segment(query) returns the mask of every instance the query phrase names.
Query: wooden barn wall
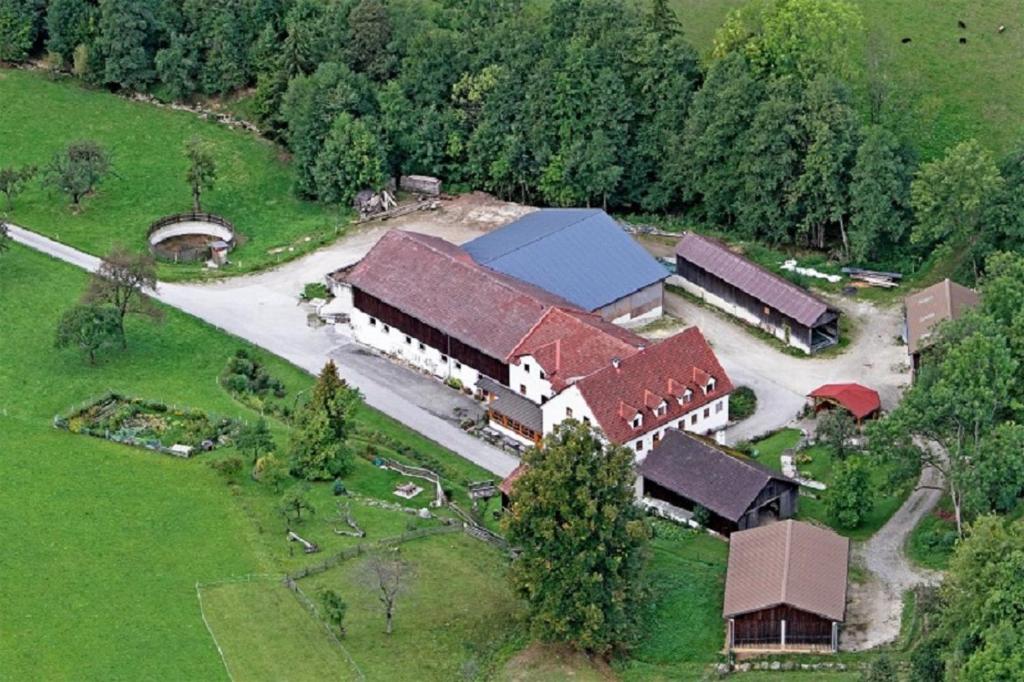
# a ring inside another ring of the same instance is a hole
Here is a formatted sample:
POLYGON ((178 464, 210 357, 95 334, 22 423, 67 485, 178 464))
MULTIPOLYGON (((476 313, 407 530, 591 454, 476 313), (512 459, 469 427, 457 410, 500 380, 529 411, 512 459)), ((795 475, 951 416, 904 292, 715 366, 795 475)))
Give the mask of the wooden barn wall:
POLYGON ((712 294, 736 304, 767 324, 781 329, 788 323, 792 337, 810 339, 810 328, 783 314, 776 309, 768 306, 768 314, 764 313, 766 306, 762 301, 715 276, 689 261, 677 255, 677 274, 712 294))
POLYGON ((443 352, 454 359, 505 385, 509 383, 509 369, 507 364, 476 349, 367 293, 353 286, 353 303, 356 308, 399 331, 443 352))
POLYGON ((832 620, 785 605, 737 616, 734 619, 735 646, 779 643, 781 636, 781 621, 786 620, 786 644, 821 644, 830 645, 832 640, 832 620))
POLYGON ((601 315, 605 319, 611 321, 626 315, 637 317, 653 310, 663 305, 663 295, 664 289, 663 282, 660 281, 608 304, 594 312, 601 315))

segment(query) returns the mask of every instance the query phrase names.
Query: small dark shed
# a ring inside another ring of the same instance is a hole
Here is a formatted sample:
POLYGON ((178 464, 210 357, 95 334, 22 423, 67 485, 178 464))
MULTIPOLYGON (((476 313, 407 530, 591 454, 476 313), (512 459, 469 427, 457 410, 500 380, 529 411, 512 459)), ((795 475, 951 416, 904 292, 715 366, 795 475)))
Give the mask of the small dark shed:
POLYGON ((791 520, 735 533, 731 537, 723 610, 728 630, 729 649, 807 651, 837 651, 839 627, 845 618, 849 541, 829 529, 791 520))
POLYGON ((752 262, 731 250, 720 241, 690 232, 685 234, 676 247, 677 283, 690 293, 769 333, 809 354, 839 343, 839 311, 806 290, 752 262))
POLYGON ((644 495, 692 512, 697 504, 712 512, 708 526, 717 532, 728 535, 734 531, 755 527, 765 522, 791 517, 797 510, 799 487, 797 482, 746 457, 724 451, 707 439, 675 429, 668 429, 664 437, 638 467, 644 495))

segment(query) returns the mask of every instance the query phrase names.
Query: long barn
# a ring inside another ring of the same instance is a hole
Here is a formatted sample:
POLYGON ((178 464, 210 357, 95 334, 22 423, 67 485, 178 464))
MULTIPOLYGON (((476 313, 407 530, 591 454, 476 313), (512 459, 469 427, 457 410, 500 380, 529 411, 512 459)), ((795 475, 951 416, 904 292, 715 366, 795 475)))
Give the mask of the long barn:
POLYGON ((839 311, 811 293, 733 252, 720 241, 693 233, 686 233, 676 247, 676 277, 671 279, 690 293, 807 353, 812 354, 839 342, 839 311))

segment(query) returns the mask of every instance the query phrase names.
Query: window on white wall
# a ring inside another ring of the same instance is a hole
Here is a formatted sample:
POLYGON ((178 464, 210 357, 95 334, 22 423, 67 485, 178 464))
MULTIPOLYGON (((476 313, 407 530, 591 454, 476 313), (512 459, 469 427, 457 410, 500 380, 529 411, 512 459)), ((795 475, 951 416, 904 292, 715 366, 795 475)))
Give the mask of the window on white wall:
POLYGON ((419 350, 421 351, 425 351, 426 349, 425 344, 421 342, 418 345, 419 350))
POLYGON ((448 361, 448 356, 443 354, 441 356, 441 362, 443 363, 447 363, 448 361))
POLYGON ((546 379, 546 373, 542 370, 539 371, 539 376, 542 380, 546 379))
POLYGON ((698 419, 698 415, 695 413, 691 415, 690 422, 691 426, 696 424, 698 419))
POLYGON ((573 412, 572 408, 568 407, 566 407, 566 411, 565 412, 566 418, 572 418, 573 416, 573 412))
POLYGON ((643 443, 642 439, 638 440, 635 444, 635 450, 640 453, 643 449, 643 443))
POLYGON ((531 367, 529 363, 524 363, 523 365, 524 373, 529 374, 531 370, 531 367))
POLYGON ((377 322, 378 321, 374 318, 372 317, 369 317, 369 325, 372 326, 376 326, 377 322))
POLYGON ((456 361, 454 364, 454 367, 456 370, 460 370, 462 368, 462 364, 460 362, 456 361))
POLYGON ((383 333, 388 334, 390 331, 390 327, 387 325, 383 325, 383 333))
POLYGON ((721 412, 724 408, 724 401, 718 401, 715 406, 715 410, 716 414, 721 412))
POLYGON ((410 336, 406 335, 405 338, 405 342, 407 345, 411 345, 412 343, 412 339, 410 336))
POLYGON ((704 418, 708 418, 710 415, 710 408, 708 407, 709 408, 705 408, 703 412, 703 416, 704 418))

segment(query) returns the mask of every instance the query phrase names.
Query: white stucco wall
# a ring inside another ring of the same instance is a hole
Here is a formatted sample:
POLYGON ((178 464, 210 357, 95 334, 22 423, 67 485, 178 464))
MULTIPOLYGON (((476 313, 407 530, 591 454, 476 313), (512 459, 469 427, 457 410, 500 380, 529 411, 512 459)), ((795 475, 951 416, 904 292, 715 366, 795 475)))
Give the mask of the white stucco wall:
POLYGON ((767 324, 754 314, 744 308, 707 291, 679 275, 674 275, 669 280, 671 284, 680 286, 689 293, 722 310, 776 337, 782 341, 809 354, 811 352, 808 341, 792 333, 787 341, 785 328, 767 324))
POLYGON ((446 355, 440 350, 427 345, 419 340, 391 327, 359 310, 353 309, 350 315, 350 322, 354 340, 389 355, 396 355, 405 361, 442 379, 451 377, 459 379, 463 385, 475 390, 480 375, 476 370, 446 355))
MULTIPOLYGON (((638 436, 623 444, 634 452, 638 462, 643 460, 654 447, 654 436, 664 437, 667 428, 676 428, 704 435, 723 429, 728 424, 729 404, 729 396, 727 395, 707 404, 690 411, 675 419, 654 429, 643 430, 644 426, 639 427, 638 436), (704 416, 704 410, 708 410, 708 417, 704 416)), ((581 420, 585 417, 589 418, 592 424, 597 425, 592 412, 578 389, 573 386, 566 389, 543 406, 542 411, 545 436, 549 433, 562 421, 566 419, 566 408, 572 409, 573 418, 581 420)), ((645 418, 649 420, 653 416, 646 410, 645 418)))
POLYGON ((551 384, 546 378, 540 378, 543 371, 532 355, 526 355, 509 364, 509 383, 512 390, 523 395, 532 401, 541 404, 543 399, 550 399, 554 394, 551 384), (525 393, 520 389, 525 387, 525 393))

